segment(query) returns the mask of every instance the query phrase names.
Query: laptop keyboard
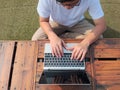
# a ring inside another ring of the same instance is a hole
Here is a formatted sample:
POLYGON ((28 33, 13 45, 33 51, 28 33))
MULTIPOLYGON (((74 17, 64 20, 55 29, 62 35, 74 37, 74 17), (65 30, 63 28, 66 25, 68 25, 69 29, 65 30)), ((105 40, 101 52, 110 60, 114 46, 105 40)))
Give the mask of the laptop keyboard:
POLYGON ((45 57, 44 55, 44 69, 47 70, 84 70, 85 68, 85 60, 82 61, 78 60, 71 60, 71 53, 64 53, 64 56, 60 58, 54 57, 53 58, 52 53, 44 53, 45 57))

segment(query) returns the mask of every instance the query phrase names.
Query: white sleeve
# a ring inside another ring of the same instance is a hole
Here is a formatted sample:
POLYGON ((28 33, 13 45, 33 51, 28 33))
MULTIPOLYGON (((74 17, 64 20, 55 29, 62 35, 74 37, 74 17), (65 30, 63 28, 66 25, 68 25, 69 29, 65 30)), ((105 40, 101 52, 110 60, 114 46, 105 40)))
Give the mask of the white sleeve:
POLYGON ((39 0, 37 8, 37 13, 38 11, 39 16, 46 18, 48 18, 50 15, 50 10, 48 4, 49 6, 48 2, 49 4, 48 0, 39 0))
POLYGON ((98 0, 89 0, 90 2, 90 4, 88 10, 89 13, 93 20, 94 19, 98 19, 104 16, 104 13, 100 4, 100 1, 98 0))

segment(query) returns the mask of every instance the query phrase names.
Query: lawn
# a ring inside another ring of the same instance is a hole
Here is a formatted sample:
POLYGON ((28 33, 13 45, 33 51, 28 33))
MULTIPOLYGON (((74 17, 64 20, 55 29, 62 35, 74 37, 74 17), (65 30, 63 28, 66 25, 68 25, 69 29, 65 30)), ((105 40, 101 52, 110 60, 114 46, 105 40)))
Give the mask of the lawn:
MULTIPOLYGON (((39 26, 38 19, 38 15, 36 9, 38 0, 0 0, 0 40, 30 40, 33 34, 39 26)), ((120 38, 120 0, 101 0, 101 2, 103 9, 105 13, 105 17, 107 24, 107 30, 104 34, 104 37, 109 38, 120 38)), ((89 15, 86 15, 88 19, 91 19, 87 16, 89 15)))

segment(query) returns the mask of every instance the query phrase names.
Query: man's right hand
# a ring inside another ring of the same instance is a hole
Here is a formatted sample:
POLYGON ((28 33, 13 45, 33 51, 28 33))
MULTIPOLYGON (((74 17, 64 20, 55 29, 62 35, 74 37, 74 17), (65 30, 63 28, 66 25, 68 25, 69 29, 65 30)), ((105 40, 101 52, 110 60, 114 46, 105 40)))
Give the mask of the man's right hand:
POLYGON ((52 38, 50 38, 50 42, 52 50, 52 55, 58 57, 62 57, 63 55, 63 47, 66 48, 66 45, 64 41, 57 36, 56 36, 52 38))
POLYGON ((57 36, 53 31, 51 26, 49 22, 49 18, 46 18, 40 17, 40 24, 42 28, 47 35, 50 41, 51 46, 52 50, 52 54, 53 56, 62 57, 63 55, 63 47, 65 47, 65 45, 64 41, 57 36))

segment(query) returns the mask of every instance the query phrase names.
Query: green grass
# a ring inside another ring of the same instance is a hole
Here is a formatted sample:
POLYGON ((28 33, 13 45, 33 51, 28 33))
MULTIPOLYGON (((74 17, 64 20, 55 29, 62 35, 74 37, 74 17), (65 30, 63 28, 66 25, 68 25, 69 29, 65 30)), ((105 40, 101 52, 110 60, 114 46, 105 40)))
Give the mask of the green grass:
MULTIPOLYGON (((0 0, 0 40, 30 40, 33 34, 37 29, 39 27, 38 16, 36 9, 38 0, 0 0)), ((106 32, 104 33, 104 37, 111 38, 120 38, 120 5, 120 0, 101 0, 102 6, 105 13, 105 18, 107 23, 107 27, 108 27, 106 32)), ((88 16, 87 14, 87 18, 90 19, 88 16)))
POLYGON ((102 0, 102 4, 104 12, 105 12, 105 16, 108 28, 104 35, 106 37, 113 37, 120 38, 120 0, 102 0))
POLYGON ((24 40, 31 39, 32 36, 35 31, 39 26, 38 21, 38 16, 36 11, 37 1, 38 0, 23 0, 25 1, 21 0, 0 0, 0 39, 9 40, 24 40))

